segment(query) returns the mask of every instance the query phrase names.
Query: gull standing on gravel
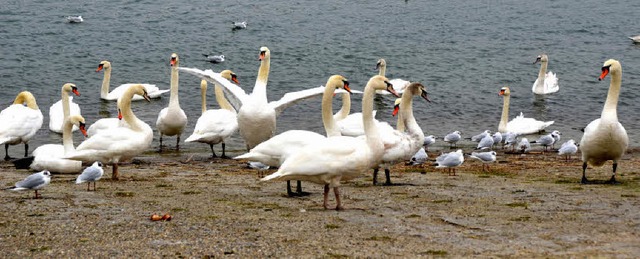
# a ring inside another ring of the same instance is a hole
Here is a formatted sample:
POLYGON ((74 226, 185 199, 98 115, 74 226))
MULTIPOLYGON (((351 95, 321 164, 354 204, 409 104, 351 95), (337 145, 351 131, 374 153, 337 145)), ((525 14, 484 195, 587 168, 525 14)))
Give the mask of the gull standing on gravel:
POLYGON ((436 137, 432 135, 428 135, 430 136, 425 136, 424 140, 423 145, 425 149, 425 151, 428 151, 428 147, 436 142, 436 137))
POLYGON ((49 184, 51 180, 51 173, 46 170, 30 175, 23 180, 16 183, 14 187, 8 188, 8 189, 13 191, 26 190, 34 190, 36 199, 42 197, 38 195, 38 190, 49 184))
POLYGON ((449 176, 450 175, 456 176, 456 168, 454 167, 460 166, 464 161, 464 157, 461 149, 458 150, 453 152, 443 154, 436 158, 436 164, 437 164, 436 168, 448 168, 449 172, 449 176), (453 174, 450 173, 453 172, 453 174))
POLYGON ((530 143, 527 138, 522 138, 520 142, 518 144, 518 148, 522 153, 526 153, 530 150, 531 146, 530 143))
POLYGON ((504 134, 503 139, 503 149, 504 147, 504 146, 508 146, 512 147, 512 151, 514 151, 517 143, 517 134, 513 132, 508 132, 504 134))
POLYGON ((499 132, 495 132, 492 136, 494 143, 494 144, 498 144, 502 142, 503 138, 502 134, 499 132))
POLYGON ((562 144, 558 151, 558 155, 564 155, 565 157, 565 161, 567 161, 572 157, 570 156, 577 153, 578 148, 573 139, 571 139, 566 142, 562 144))
POLYGON ((420 165, 426 162, 428 158, 428 154, 426 152, 424 147, 423 147, 418 150, 418 151, 411 159, 407 164, 408 165, 420 165))
POLYGON ((494 139, 493 138, 490 134, 486 134, 479 142, 476 148, 478 150, 480 150, 491 149, 494 143, 494 139))
POLYGON ((456 147, 457 145, 456 143, 461 139, 461 135, 460 131, 455 131, 446 135, 443 140, 451 145, 449 146, 452 147, 456 147))
POLYGON ((90 191, 90 185, 92 181, 94 184, 94 191, 96 191, 96 182, 103 176, 104 172, 102 163, 98 161, 95 161, 91 166, 86 168, 77 178, 75 183, 77 184, 81 184, 82 183, 87 182, 87 191, 90 191))
POLYGON ((489 168, 488 163, 492 163, 496 161, 496 152, 494 151, 490 151, 488 152, 472 152, 472 153, 469 157, 476 159, 482 162, 483 164, 483 169, 482 167, 483 173, 485 170, 485 164, 488 170, 489 168))
POLYGON ((491 133, 490 130, 485 130, 485 131, 481 133, 470 138, 471 140, 475 142, 479 142, 488 135, 492 134, 491 133))

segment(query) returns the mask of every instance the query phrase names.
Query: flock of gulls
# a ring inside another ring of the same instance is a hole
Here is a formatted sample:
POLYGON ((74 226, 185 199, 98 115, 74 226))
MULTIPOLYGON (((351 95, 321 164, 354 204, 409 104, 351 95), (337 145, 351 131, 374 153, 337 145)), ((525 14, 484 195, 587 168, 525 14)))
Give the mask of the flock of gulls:
MULTIPOLYGON (((73 102, 73 95, 80 96, 80 89, 72 83, 64 84, 61 89, 61 100, 51 106, 49 112, 49 130, 62 134, 62 144, 48 144, 37 147, 30 156, 28 142, 42 126, 43 116, 34 96, 28 91, 19 92, 13 104, 0 112, 0 143, 5 145, 5 160, 12 160, 17 167, 40 171, 15 184, 12 190, 35 190, 35 196, 39 197, 38 191, 50 182, 52 173, 79 173, 76 184, 87 182, 87 189, 103 176, 102 164, 112 164, 112 179, 118 179, 118 164, 142 153, 150 148, 154 134, 151 126, 136 117, 132 109, 133 102, 158 98, 169 92, 169 105, 158 113, 155 128, 159 134, 160 152, 164 138, 176 136, 176 150, 187 124, 187 117, 179 102, 179 72, 185 72, 201 79, 202 113, 197 120, 193 133, 183 142, 197 142, 209 145, 213 157, 217 157, 214 145, 221 144, 222 157, 226 159, 225 140, 238 131, 244 141, 247 152, 234 158, 246 161, 261 172, 269 168, 278 168, 275 172, 263 177, 262 181, 278 180, 287 182, 287 191, 290 196, 303 195, 300 180, 324 185, 323 207, 328 208, 328 195, 331 189, 335 195, 337 211, 343 208, 339 189, 341 182, 361 176, 373 169, 373 185, 377 184, 377 175, 380 169, 384 170, 386 178, 385 184, 391 184, 390 169, 399 162, 415 165, 429 162, 427 150, 438 138, 432 135, 426 136, 416 121, 412 108, 414 99, 430 102, 425 84, 398 79, 390 80, 385 76, 387 63, 382 58, 376 63, 379 73, 370 77, 363 91, 352 90, 346 77, 339 75, 331 75, 324 86, 287 93, 278 100, 267 101, 267 87, 270 68, 270 49, 262 46, 259 51, 260 65, 253 90, 249 93, 238 86, 237 76, 229 69, 220 72, 180 67, 179 55, 172 53, 169 60, 171 67, 170 89, 160 89, 150 84, 124 84, 110 90, 111 64, 108 60, 100 62, 95 72, 104 72, 100 99, 117 102, 118 117, 97 120, 87 128, 79 106, 73 102), (321 112, 325 134, 302 129, 286 131, 276 135, 277 118, 287 108, 303 100, 321 96, 321 112), (375 119, 374 98, 386 98, 391 95, 397 97, 393 114, 398 120, 395 128, 388 123, 375 119), (11 159, 7 153, 9 145, 25 144, 25 158, 11 159), (215 97, 220 109, 208 109, 206 95, 208 83, 214 83, 215 97), (351 97, 354 93, 362 96, 361 112, 351 114, 351 97), (79 131, 87 138, 77 146, 73 144, 72 133, 79 131), (333 108, 333 96, 341 98, 342 108, 334 114, 333 108), (292 191, 290 181, 297 181, 296 192, 292 191), (93 164, 83 169, 82 162, 93 164)), ((503 97, 503 108, 497 131, 487 130, 469 139, 478 143, 471 154, 465 154, 462 149, 442 154, 435 159, 436 168, 445 168, 454 176, 456 167, 464 162, 465 156, 482 162, 483 170, 495 161, 497 147, 510 148, 512 152, 526 153, 535 145, 543 146, 544 152, 560 144, 561 133, 555 130, 530 142, 526 136, 544 131, 554 123, 525 117, 522 113, 509 120, 510 88, 502 87, 497 93, 503 97)), ((583 164, 582 183, 591 183, 586 177, 587 165, 601 166, 608 160, 613 160, 613 173, 608 183, 615 183, 617 165, 628 145, 627 133, 617 118, 617 105, 621 84, 622 68, 618 61, 611 59, 604 62, 599 81, 610 75, 611 81, 601 117, 592 121, 584 130, 584 134, 579 143, 583 164)), ((547 71, 548 55, 537 56, 536 62, 541 64, 539 74, 532 87, 533 94, 543 95, 556 93, 559 89, 557 74, 547 71)), ((568 140, 559 147, 558 154, 568 158, 579 150, 575 140, 568 140)), ((453 131, 441 139, 455 149, 463 137, 459 131, 453 131)), ((241 28, 247 23, 233 25, 241 28)))

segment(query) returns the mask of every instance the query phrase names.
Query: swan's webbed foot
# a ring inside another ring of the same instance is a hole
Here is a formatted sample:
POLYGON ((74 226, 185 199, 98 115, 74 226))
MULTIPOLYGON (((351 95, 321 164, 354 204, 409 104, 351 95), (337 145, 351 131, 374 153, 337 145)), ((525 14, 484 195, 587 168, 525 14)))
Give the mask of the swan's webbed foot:
POLYGON ((301 181, 297 181, 296 194, 299 197, 307 196, 311 194, 312 193, 302 191, 301 181))
POLYGON ((393 185, 390 178, 390 171, 389 169, 385 169, 385 173, 386 181, 384 185, 386 186, 390 186, 393 185))
POLYGON ((609 184, 620 184, 620 182, 619 182, 615 179, 615 175, 612 175, 612 176, 609 180, 604 183, 609 184))
POLYGON ((581 184, 588 184, 592 183, 592 182, 588 180, 584 175, 581 180, 581 184))
POLYGON ((4 160, 7 161, 14 159, 10 157, 11 156, 5 155, 4 160))

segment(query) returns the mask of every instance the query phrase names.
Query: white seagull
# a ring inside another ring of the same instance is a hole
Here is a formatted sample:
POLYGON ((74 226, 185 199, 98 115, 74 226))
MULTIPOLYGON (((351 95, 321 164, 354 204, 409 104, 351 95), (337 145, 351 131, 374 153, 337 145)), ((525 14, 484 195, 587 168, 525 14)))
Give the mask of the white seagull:
POLYGON ((450 144, 451 147, 454 147, 458 145, 456 143, 461 139, 461 135, 460 131, 455 131, 446 135, 443 140, 444 141, 450 144))
POLYGON ((461 149, 458 150, 453 152, 443 154, 436 158, 436 164, 437 164, 436 168, 448 168, 449 172, 449 176, 450 175, 456 176, 456 171, 455 167, 460 166, 464 161, 464 157, 461 149))
POLYGON ((66 18, 67 22, 72 23, 81 23, 85 20, 81 17, 83 16, 67 16, 66 18))
POLYGON ((23 180, 16 183, 14 187, 8 188, 13 191, 26 190, 35 190, 35 198, 40 198, 39 193, 38 195, 38 190, 49 184, 51 180, 51 173, 46 170, 30 175, 23 180))
POLYGON ((233 24, 233 30, 235 30, 246 29, 247 27, 247 22, 245 21, 241 21, 243 22, 235 22, 231 23, 233 24))
POLYGON ((576 154, 578 150, 578 148, 573 139, 571 139, 566 142, 562 144, 558 151, 558 155, 564 155, 565 157, 565 161, 567 161, 570 159, 571 155, 576 154))
POLYGON ((203 56, 205 56, 206 61, 207 61, 211 63, 221 63, 225 61, 225 56, 223 55, 219 55, 203 54, 203 56))
POLYGON ((489 169, 488 163, 492 163, 496 161, 496 152, 494 151, 491 151, 487 152, 472 152, 472 153, 469 157, 476 159, 482 162, 483 164, 483 173, 485 170, 485 164, 488 170, 488 167, 489 169))
POLYGON ((96 189, 96 181, 98 181, 103 176, 104 172, 102 163, 98 161, 95 161, 91 166, 86 168, 77 178, 76 180, 76 184, 80 184, 86 182, 87 182, 87 191, 90 191, 90 185, 92 181, 94 184, 94 192, 96 189))

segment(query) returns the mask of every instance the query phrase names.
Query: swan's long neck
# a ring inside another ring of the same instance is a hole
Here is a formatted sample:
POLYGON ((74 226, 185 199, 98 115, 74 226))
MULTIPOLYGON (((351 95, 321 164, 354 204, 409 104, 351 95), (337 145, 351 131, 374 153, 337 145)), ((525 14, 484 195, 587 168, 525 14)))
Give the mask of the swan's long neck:
POLYGON ((206 98, 207 84, 206 80, 203 79, 201 82, 201 110, 203 115, 205 113, 207 109, 206 98))
POLYGON ((611 80, 606 101, 601 115, 601 119, 604 120, 618 121, 617 114, 617 106, 620 92, 622 71, 621 72, 621 68, 619 71, 611 70, 611 80))
POLYGON ((132 130, 137 131, 142 131, 142 129, 140 125, 139 124, 139 119, 136 117, 131 108, 131 101, 133 97, 134 93, 135 92, 129 91, 126 92, 120 97, 121 101, 119 104, 119 107, 122 113, 123 120, 127 123, 132 130))
MULTIPOLYGON (((397 115, 397 122, 396 129, 401 132, 404 132, 406 128, 405 124, 403 119, 402 112, 399 112, 397 115)), ((399 109, 402 111, 402 108, 399 109)), ((403 96, 404 98, 404 95, 403 96)))
POLYGON ((398 127, 402 126, 404 128, 406 127, 408 134, 416 134, 421 136, 420 139, 424 139, 424 134, 422 130, 418 124, 413 114, 413 109, 412 104, 414 95, 413 93, 413 89, 405 89, 408 90, 403 93, 402 98, 400 105, 399 123, 398 127))
POLYGON ((325 90, 322 97, 322 117, 323 123, 327 136, 327 137, 340 136, 342 135, 333 117, 333 109, 332 102, 333 94, 335 91, 335 86, 326 85, 325 90))
POLYGON ((385 76, 386 72, 386 65, 380 65, 379 70, 379 75, 381 76, 385 76))
POLYGON ((341 95, 342 101, 342 105, 341 109, 337 112, 335 117, 334 118, 334 119, 339 120, 345 119, 349 114, 350 112, 351 103, 350 98, 350 94, 348 93, 342 93, 341 95))
POLYGON ((225 109, 233 112, 237 112, 226 98, 222 88, 217 82, 214 86, 214 91, 216 100, 221 109, 225 109))
POLYGON ((254 88, 251 95, 258 97, 260 98, 256 100, 267 102, 267 94, 266 89, 270 68, 270 56, 266 55, 261 62, 261 63, 256 81, 254 88))
POLYGON ((175 65, 171 67, 171 71, 170 92, 170 96, 169 109, 174 108, 179 108, 179 90, 178 92, 179 85, 179 81, 178 64, 176 63, 175 65))
POLYGON ((548 62, 543 61, 542 63, 541 61, 541 66, 539 72, 537 80, 536 88, 537 92, 543 92, 544 90, 544 82, 546 74, 548 62))
POLYGON ((61 92, 61 96, 63 112, 63 122, 67 120, 70 114, 69 96, 68 92, 63 89, 61 92))
POLYGON ((75 149, 73 145, 72 133, 73 123, 67 118, 65 118, 63 126, 62 137, 62 139, 65 155, 70 154, 75 151, 75 149))
POLYGON ((365 87, 362 99, 362 112, 364 131, 366 136, 366 140, 369 147, 373 150, 383 148, 382 145, 383 145, 376 125, 375 125, 373 113, 374 100, 375 88, 371 87, 365 87))
POLYGON ((111 68, 112 67, 108 67, 104 68, 104 75, 100 95, 102 99, 106 98, 109 93, 110 84, 111 68))
POLYGON ((504 95, 503 98, 503 106, 501 118, 498 128, 498 131, 504 133, 506 132, 506 127, 508 120, 509 109, 510 97, 509 95, 504 95))

